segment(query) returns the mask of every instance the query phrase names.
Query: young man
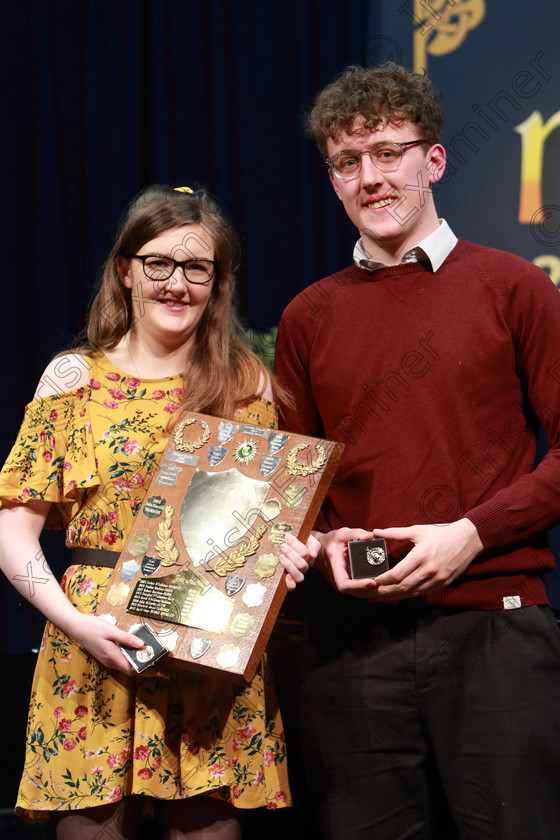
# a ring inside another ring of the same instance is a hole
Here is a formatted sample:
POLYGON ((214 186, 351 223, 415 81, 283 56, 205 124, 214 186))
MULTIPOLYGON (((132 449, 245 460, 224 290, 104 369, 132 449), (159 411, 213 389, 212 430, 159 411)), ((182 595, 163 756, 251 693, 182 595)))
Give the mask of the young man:
MULTIPOLYGON (((304 652, 303 728, 309 775, 326 837, 344 840, 416 840, 434 837, 432 810, 435 781, 441 782, 461 840, 554 840, 560 827, 560 636, 545 594, 543 575, 554 566, 545 533, 560 517, 560 295, 543 271, 515 256, 458 240, 444 220, 438 220, 431 190, 445 170, 445 151, 440 142, 441 107, 429 81, 390 62, 374 68, 350 68, 318 95, 307 124, 328 164, 332 186, 359 233, 352 266, 305 289, 285 310, 278 334, 277 372, 281 383, 293 394, 294 406, 284 409, 287 430, 345 442, 345 452, 317 524, 320 549, 316 564, 325 577, 312 573, 305 585, 317 587, 304 652), (351 579, 348 542, 373 538, 386 538, 390 568, 375 579, 351 579), (538 417, 548 432, 550 451, 534 469, 538 417)), ((294 582, 302 580, 302 566, 288 549, 283 561, 294 582)))

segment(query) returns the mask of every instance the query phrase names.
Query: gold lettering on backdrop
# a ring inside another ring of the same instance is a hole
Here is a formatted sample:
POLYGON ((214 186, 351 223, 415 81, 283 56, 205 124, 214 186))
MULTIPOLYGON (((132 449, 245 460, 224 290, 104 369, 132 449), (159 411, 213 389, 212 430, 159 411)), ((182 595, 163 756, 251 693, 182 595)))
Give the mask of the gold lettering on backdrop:
POLYGON ((545 124, 540 112, 534 111, 524 122, 515 127, 515 131, 521 135, 522 139, 521 162, 521 180, 519 210, 519 223, 528 224, 535 221, 535 213, 543 206, 542 193, 543 159, 545 142, 551 133, 560 126, 560 110, 552 115, 545 124))
POLYGON ((413 37, 413 57, 414 71, 420 73, 427 70, 427 55, 441 56, 454 51, 462 44, 470 31, 478 26, 485 17, 486 9, 485 0, 414 0, 414 13, 413 18, 415 25, 413 37))
POLYGON ((534 258, 532 262, 539 267, 546 271, 549 275, 553 283, 560 289, 560 259, 557 255, 546 254, 534 258))

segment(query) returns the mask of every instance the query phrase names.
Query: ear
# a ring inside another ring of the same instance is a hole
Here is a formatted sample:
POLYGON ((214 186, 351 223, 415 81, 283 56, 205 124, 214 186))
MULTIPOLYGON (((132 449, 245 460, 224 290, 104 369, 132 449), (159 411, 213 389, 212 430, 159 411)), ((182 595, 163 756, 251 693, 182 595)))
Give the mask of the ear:
POLYGON ((333 175, 331 168, 329 167, 328 171, 329 173, 329 177, 334 190, 340 201, 341 199, 342 202, 342 197, 338 185, 337 180, 333 175))
POLYGON ((425 168, 428 170, 430 183, 437 183, 442 177, 446 167, 446 153, 444 147, 440 144, 434 144, 430 149, 428 153, 428 160, 425 168))
POLYGON ((132 287, 131 260, 122 256, 118 256, 116 262, 117 272, 122 284, 127 288, 131 289, 132 287))

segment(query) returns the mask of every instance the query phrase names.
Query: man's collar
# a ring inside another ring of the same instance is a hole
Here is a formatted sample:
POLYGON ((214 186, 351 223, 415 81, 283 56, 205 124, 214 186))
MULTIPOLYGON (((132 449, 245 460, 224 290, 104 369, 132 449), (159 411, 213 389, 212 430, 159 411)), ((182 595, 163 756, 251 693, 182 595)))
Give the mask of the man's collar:
MULTIPOLYGON (((401 264, 410 262, 428 260, 433 272, 437 271, 451 252, 457 243, 457 238, 445 220, 440 219, 438 228, 430 234, 416 246, 408 250, 401 259, 401 264)), ((360 238, 354 248, 353 256, 355 264, 359 267, 372 271, 387 267, 384 263, 370 258, 364 249, 360 238)))

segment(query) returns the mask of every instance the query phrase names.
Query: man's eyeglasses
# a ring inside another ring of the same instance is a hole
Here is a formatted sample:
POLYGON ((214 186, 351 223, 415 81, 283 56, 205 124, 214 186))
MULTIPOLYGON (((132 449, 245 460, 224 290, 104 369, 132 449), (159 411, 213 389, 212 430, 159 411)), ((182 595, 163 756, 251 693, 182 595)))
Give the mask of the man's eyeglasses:
POLYGON ((190 259, 179 261, 167 256, 155 255, 132 255, 129 259, 139 259, 142 263, 145 276, 150 280, 164 282, 172 276, 177 267, 181 268, 185 277, 188 282, 201 285, 209 283, 214 277, 216 265, 215 261, 207 259, 190 259))
POLYGON ((425 139, 399 143, 379 142, 369 149, 361 152, 355 151, 341 151, 326 160, 334 175, 341 180, 348 181, 355 179, 360 175, 362 164, 362 157, 367 154, 378 169, 383 172, 397 171, 403 155, 406 150, 416 145, 426 143, 425 139))

